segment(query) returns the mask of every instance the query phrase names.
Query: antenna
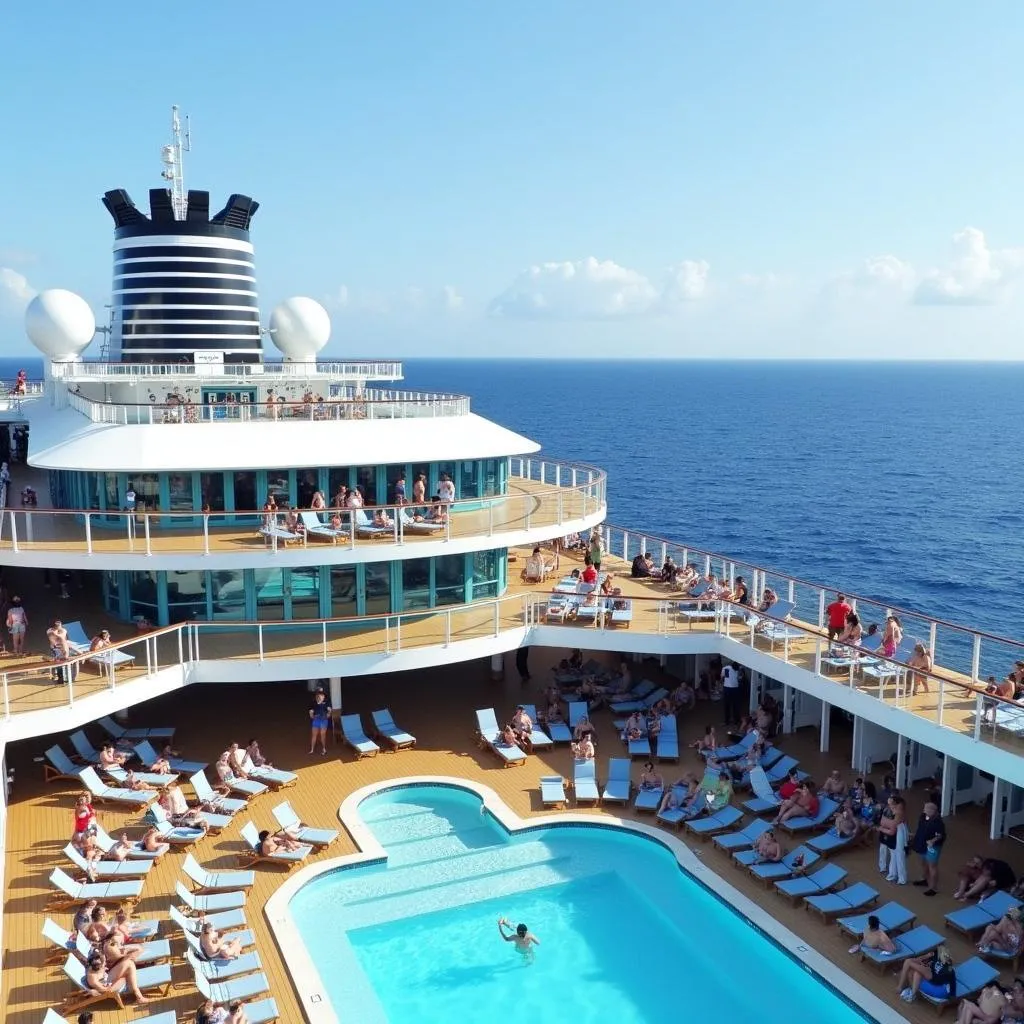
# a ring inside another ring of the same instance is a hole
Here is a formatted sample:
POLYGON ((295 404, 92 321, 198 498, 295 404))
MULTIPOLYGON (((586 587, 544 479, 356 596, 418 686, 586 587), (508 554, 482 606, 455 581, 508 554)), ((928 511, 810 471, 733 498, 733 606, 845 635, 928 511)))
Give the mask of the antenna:
POLYGON ((171 202, 175 220, 184 220, 187 212, 187 195, 184 184, 183 153, 191 151, 190 134, 190 120, 186 114, 183 130, 178 105, 173 105, 172 110, 172 143, 162 147, 161 155, 164 168, 161 176, 170 183, 171 202))

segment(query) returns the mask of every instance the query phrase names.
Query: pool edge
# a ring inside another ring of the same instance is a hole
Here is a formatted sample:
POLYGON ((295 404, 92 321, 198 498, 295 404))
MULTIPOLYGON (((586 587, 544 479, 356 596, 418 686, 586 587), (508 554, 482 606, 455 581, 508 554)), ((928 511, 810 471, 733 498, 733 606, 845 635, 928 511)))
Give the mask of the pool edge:
POLYGON ((562 812, 529 819, 520 818, 489 786, 451 776, 413 776, 368 784, 347 796, 337 811, 338 818, 360 851, 307 866, 286 879, 265 903, 264 914, 308 1024, 342 1024, 329 1001, 322 981, 290 912, 289 902, 302 887, 327 872, 387 862, 387 854, 359 813, 359 807, 366 799, 383 792, 430 786, 464 790, 480 798, 484 807, 509 834, 576 825, 625 830, 661 844, 675 856, 679 867, 748 922, 787 955, 817 977, 876 1024, 906 1024, 906 1018, 822 954, 815 950, 707 865, 677 837, 643 822, 576 812, 562 812))

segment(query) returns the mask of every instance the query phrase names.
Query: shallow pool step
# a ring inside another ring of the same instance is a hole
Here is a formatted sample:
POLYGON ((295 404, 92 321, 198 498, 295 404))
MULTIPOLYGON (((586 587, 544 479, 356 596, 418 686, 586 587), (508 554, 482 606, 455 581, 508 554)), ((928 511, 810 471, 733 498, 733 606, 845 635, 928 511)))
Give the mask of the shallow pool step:
POLYGON ((375 821, 368 823, 374 835, 383 846, 404 843, 435 836, 451 834, 452 832, 479 833, 483 830, 491 835, 496 841, 500 841, 498 834, 477 812, 458 816, 453 820, 428 811, 382 821, 375 821))
POLYGON ((563 884, 577 877, 574 869, 571 876, 567 869, 572 858, 564 857, 545 863, 537 863, 514 870, 502 868, 495 872, 415 889, 346 906, 344 910, 344 923, 347 930, 388 923, 410 917, 507 897, 511 898, 528 890, 563 884))
POLYGON ((475 852, 503 848, 508 845, 488 830, 475 830, 472 834, 464 831, 413 840, 403 843, 392 843, 386 846, 389 862, 393 867, 410 865, 459 856, 475 852))
POLYGON ((553 854, 538 844, 514 844, 445 857, 439 860, 398 866, 391 864, 385 871, 376 871, 350 883, 345 882, 335 891, 339 906, 351 907, 396 895, 422 892, 426 890, 479 879, 490 879, 504 872, 513 872, 538 865, 553 864, 567 865, 574 858, 561 854, 553 854))

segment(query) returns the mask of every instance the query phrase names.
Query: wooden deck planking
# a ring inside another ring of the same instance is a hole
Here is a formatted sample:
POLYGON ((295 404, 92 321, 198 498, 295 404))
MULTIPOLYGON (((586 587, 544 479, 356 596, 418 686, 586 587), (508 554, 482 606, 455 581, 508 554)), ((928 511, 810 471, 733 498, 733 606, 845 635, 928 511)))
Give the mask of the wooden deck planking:
MULTIPOLYGON (((304 820, 327 826, 336 824, 336 809, 347 794, 370 782, 416 774, 450 775, 473 779, 492 787, 521 816, 555 812, 540 809, 538 778, 555 772, 571 778, 571 758, 565 746, 530 758, 524 768, 504 771, 493 756, 479 750, 473 739, 473 709, 493 705, 503 719, 519 699, 539 700, 548 676, 546 668, 560 652, 531 652, 532 683, 522 687, 511 670, 504 682, 492 682, 486 662, 344 682, 345 711, 358 711, 369 725, 369 711, 388 704, 398 723, 418 736, 417 749, 357 760, 342 745, 331 745, 327 759, 307 756, 307 695, 301 683, 247 688, 243 701, 236 686, 204 686, 200 717, 192 694, 173 693, 132 710, 133 724, 178 724, 176 741, 186 757, 213 760, 228 740, 257 737, 278 766, 297 769, 301 781, 278 797, 271 793, 258 797, 221 836, 208 837, 194 849, 199 862, 214 869, 236 867, 241 844, 237 830, 250 816, 259 829, 274 825, 271 809, 278 800, 288 798, 304 820)), ((8 763, 17 770, 7 829, 3 1019, 14 1024, 38 1024, 46 1005, 56 1005, 68 988, 58 971, 39 966, 45 945, 40 933, 49 871, 62 860, 60 850, 70 833, 74 786, 60 782, 44 787, 35 757, 53 741, 68 747, 65 737, 45 737, 13 744, 8 750, 8 763)), ((987 838, 987 813, 968 807, 949 820, 950 840, 943 861, 942 893, 930 901, 917 888, 891 886, 878 878, 874 845, 845 852, 836 859, 855 880, 864 880, 880 890, 883 901, 895 898, 918 913, 920 921, 942 931, 942 915, 957 905, 950 897, 955 871, 971 852, 993 853, 1024 869, 1024 860, 1009 839, 993 844, 987 838)), ((894 1002, 895 982, 857 965, 839 931, 766 891, 731 866, 713 844, 689 841, 711 867, 769 910, 773 916, 916 1022, 934 1019, 933 1011, 894 1002)), ((246 903, 246 915, 285 1022, 302 1020, 299 1005, 263 918, 262 905, 284 876, 277 868, 257 868, 257 884, 246 903)), ((816 729, 779 739, 820 780, 830 767, 849 764, 849 731, 838 720, 833 727, 833 755, 818 754, 816 729)), ((140 916, 164 916, 184 853, 171 851, 150 873, 139 908, 140 916)), ((623 753, 606 712, 597 712, 599 778, 604 782, 608 757, 623 753)), ((680 738, 685 744, 701 733, 706 722, 720 719, 719 706, 704 705, 681 719, 680 738)), ((174 1009, 181 1015, 197 1006, 195 995, 182 990, 154 1003, 154 1009, 174 1009)), ((101 821, 112 834, 139 816, 98 807, 101 821)), ((661 766, 668 780, 700 766, 696 758, 684 756, 681 765, 661 766)), ((949 942, 957 961, 971 954, 967 940, 950 932, 949 942)), ((316 858, 333 857, 355 849, 344 832, 339 842, 316 858)), ((103 1011, 103 1021, 129 1021, 140 1014, 129 1005, 127 1012, 103 1011)), ((635 678, 663 679, 655 662, 636 667, 635 678)), ((925 797, 921 790, 909 794, 910 813, 916 818, 925 797)), ((60 924, 70 924, 70 911, 53 915, 60 924)), ((189 978, 183 966, 174 967, 174 980, 189 978)), ((98 729, 89 728, 94 741, 103 737, 98 729)))

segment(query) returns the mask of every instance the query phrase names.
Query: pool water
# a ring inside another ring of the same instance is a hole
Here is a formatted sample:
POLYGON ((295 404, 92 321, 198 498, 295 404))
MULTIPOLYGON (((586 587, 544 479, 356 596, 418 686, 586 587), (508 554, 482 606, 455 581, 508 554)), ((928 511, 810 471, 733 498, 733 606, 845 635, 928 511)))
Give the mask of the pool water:
POLYGON ((448 787, 409 787, 380 793, 361 804, 360 814, 389 853, 388 865, 333 871, 314 879, 294 896, 289 907, 339 1018, 347 1024, 431 1024, 442 1021, 489 1022, 509 1014, 532 1024, 554 1024, 570 1017, 574 1024, 656 1024, 698 1015, 721 1021, 756 1021, 760 1024, 864 1024, 862 1015, 679 869, 674 856, 660 845, 624 832, 575 826, 549 828, 510 838, 470 792, 448 787), (541 942, 529 962, 498 935, 497 918, 525 923, 541 942))

